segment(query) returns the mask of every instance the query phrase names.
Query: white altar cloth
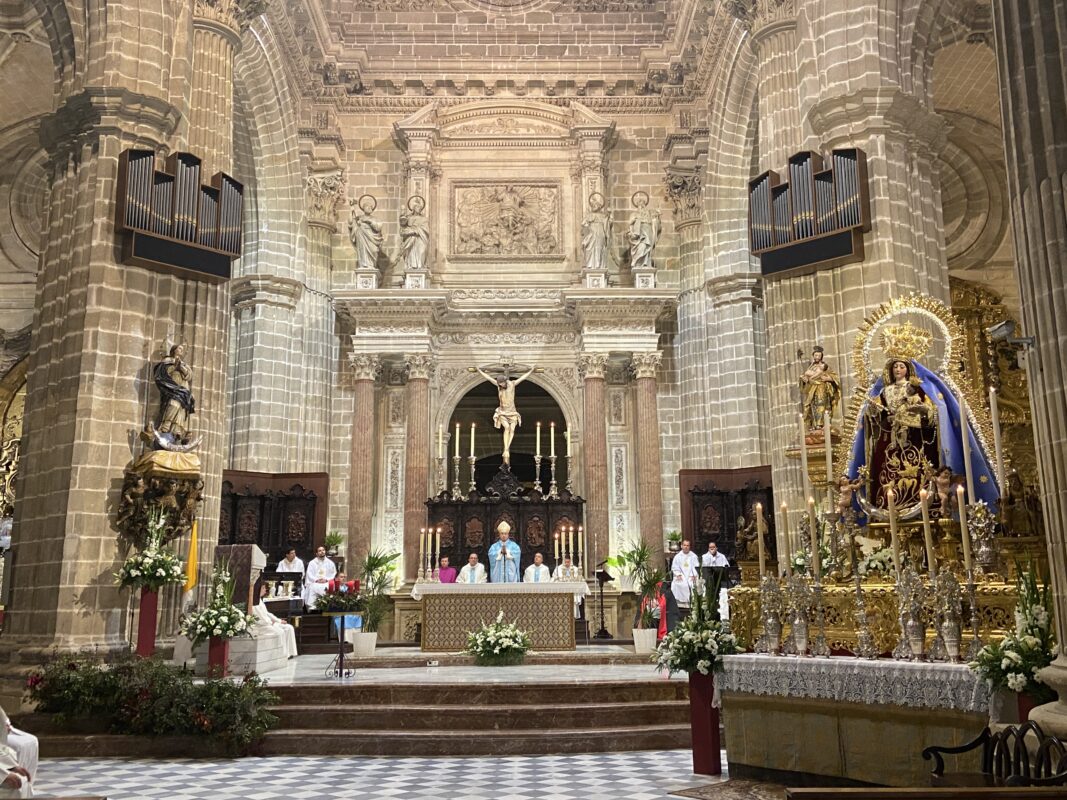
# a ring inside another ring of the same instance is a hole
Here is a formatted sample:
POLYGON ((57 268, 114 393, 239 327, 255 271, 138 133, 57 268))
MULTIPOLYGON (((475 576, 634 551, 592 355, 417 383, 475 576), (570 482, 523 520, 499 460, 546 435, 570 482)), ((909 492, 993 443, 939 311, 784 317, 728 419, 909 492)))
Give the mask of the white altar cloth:
POLYGON ((906 662, 886 660, 871 661, 848 657, 822 658, 805 658, 743 654, 723 657, 723 672, 716 675, 716 686, 724 693, 827 699, 853 703, 935 709, 951 709, 968 712, 988 713, 991 694, 985 682, 963 664, 906 662))
POLYGON ((589 594, 588 584, 580 581, 566 582, 547 581, 535 583, 484 583, 478 584, 456 583, 416 583, 411 592, 412 599, 419 601, 425 596, 431 594, 548 594, 571 593, 577 600, 589 594))

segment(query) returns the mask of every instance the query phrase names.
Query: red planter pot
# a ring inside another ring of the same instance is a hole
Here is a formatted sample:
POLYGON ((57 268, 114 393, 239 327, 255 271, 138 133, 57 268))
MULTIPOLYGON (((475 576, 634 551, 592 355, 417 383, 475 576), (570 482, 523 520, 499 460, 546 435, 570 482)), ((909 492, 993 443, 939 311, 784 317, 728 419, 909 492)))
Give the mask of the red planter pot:
POLYGON ((1026 723, 1029 720, 1030 712, 1040 704, 1030 695, 1026 693, 1016 693, 1018 714, 1020 724, 1026 723))
POLYGON ((706 675, 695 672, 689 674, 689 691, 694 773, 705 775, 718 775, 722 774, 720 734, 720 711, 712 706, 714 690, 714 678, 712 674, 706 675))
POLYGON ((138 656, 147 658, 154 654, 157 625, 158 599, 158 591, 142 587, 140 598, 136 652, 138 656))
POLYGON ((226 638, 211 636, 209 642, 208 672, 210 677, 222 678, 228 676, 228 665, 230 641, 226 638))

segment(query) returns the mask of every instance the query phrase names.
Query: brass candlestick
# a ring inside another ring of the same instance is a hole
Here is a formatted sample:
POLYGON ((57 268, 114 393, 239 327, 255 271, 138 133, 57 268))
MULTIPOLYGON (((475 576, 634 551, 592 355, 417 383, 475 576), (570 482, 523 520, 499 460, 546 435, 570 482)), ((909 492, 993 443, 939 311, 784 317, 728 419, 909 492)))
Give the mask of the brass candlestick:
POLYGON ((567 492, 573 494, 572 473, 571 468, 572 458, 569 451, 565 458, 566 458, 567 479, 566 478, 565 488, 567 492))
POLYGON ((470 481, 468 491, 468 495, 476 492, 475 472, 476 460, 476 456, 469 456, 468 460, 470 471, 470 481))
POLYGON ((549 457, 550 467, 550 485, 547 497, 551 499, 558 499, 559 497, 556 479, 556 463, 557 457, 553 455, 549 457))
POLYGON ((533 487, 536 492, 542 492, 542 484, 540 478, 540 472, 542 460, 542 456, 538 454, 534 456, 535 466, 535 479, 533 487))
POLYGON ((453 457, 453 470, 452 499, 459 502, 465 498, 460 488, 460 470, 461 458, 458 454, 453 457))

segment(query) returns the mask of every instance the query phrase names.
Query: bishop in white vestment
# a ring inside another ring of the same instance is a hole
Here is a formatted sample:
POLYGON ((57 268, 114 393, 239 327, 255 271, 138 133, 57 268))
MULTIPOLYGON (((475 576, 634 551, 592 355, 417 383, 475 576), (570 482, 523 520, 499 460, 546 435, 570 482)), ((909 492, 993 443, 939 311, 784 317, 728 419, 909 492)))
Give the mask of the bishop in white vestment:
POLYGON ((337 568, 333 561, 326 557, 326 552, 324 546, 319 546, 316 551, 316 557, 309 562, 305 575, 303 591, 303 602, 310 609, 314 609, 317 599, 326 593, 328 583, 337 575, 337 568))
POLYGON ((478 556, 474 553, 470 553, 468 564, 463 566, 456 581, 459 584, 468 584, 487 583, 487 575, 484 565, 479 563, 478 556))
POLYGON ((673 581, 671 586, 671 590, 680 607, 686 608, 690 606, 692 588, 696 585, 699 578, 700 559, 690 549, 690 542, 686 540, 681 543, 681 551, 677 553, 672 562, 673 581))
POLYGON ((527 567, 524 573, 523 582, 530 583, 549 582, 551 578, 550 570, 543 562, 543 555, 537 552, 534 556, 534 563, 527 567))

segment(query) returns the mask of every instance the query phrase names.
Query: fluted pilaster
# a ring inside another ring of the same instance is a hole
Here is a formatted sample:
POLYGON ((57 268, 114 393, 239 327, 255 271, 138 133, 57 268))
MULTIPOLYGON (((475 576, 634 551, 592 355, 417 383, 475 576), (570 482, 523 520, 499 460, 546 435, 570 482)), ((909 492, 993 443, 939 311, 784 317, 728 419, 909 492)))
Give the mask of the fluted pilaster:
POLYGON ((429 495, 429 471, 431 446, 429 420, 429 381, 435 369, 436 359, 432 354, 405 354, 405 364, 407 371, 406 399, 407 417, 407 436, 405 454, 404 495, 404 575, 409 579, 415 579, 418 567, 418 553, 420 528, 425 527, 427 516, 425 502, 429 495))
POLYGON ((376 423, 375 382, 381 367, 380 359, 376 355, 353 354, 350 359, 354 392, 354 404, 352 421, 351 442, 348 532, 346 547, 346 564, 350 574, 355 574, 358 566, 370 550, 374 508, 375 460, 377 445, 376 423))
POLYGON ((603 353, 586 353, 578 358, 578 367, 584 389, 584 409, 583 452, 585 473, 586 527, 587 537, 596 559, 602 559, 607 556, 608 538, 608 465, 606 435, 606 404, 605 375, 607 364, 607 355, 603 353))

